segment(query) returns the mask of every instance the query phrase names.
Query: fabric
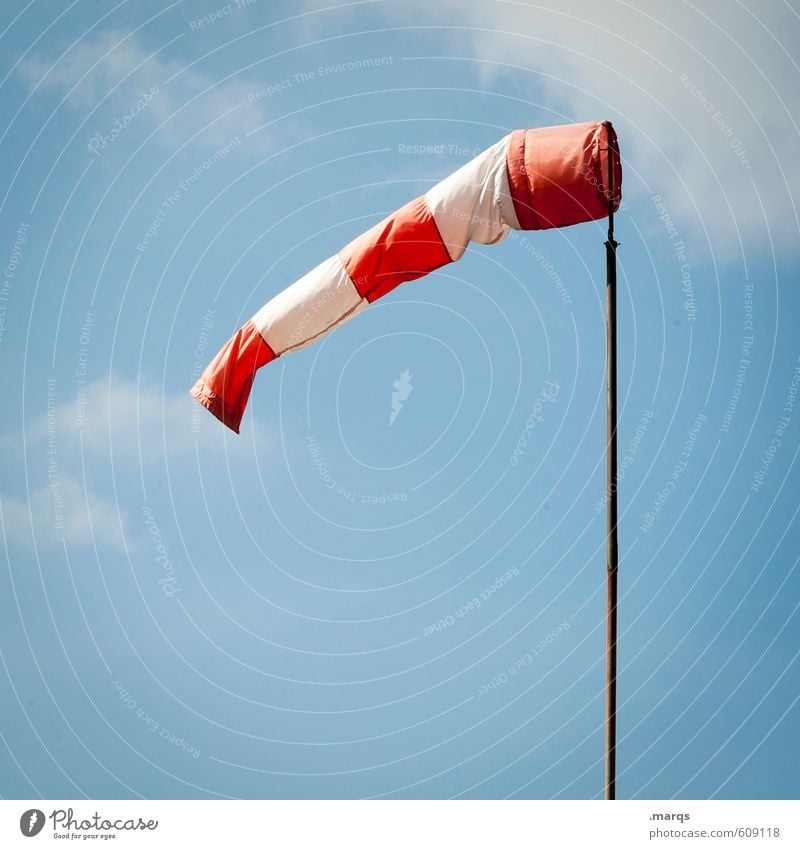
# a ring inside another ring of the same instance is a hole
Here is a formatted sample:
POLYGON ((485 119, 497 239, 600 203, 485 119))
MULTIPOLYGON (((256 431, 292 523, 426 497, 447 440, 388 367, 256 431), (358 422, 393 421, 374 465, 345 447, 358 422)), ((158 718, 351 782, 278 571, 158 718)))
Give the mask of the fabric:
POLYGON ((462 256, 470 242, 493 245, 507 236, 511 229, 533 230, 567 226, 605 217, 620 205, 622 172, 616 136, 609 121, 514 131, 432 188, 365 232, 268 302, 225 345, 190 391, 194 398, 238 434, 256 370, 277 357, 306 346, 347 321, 401 283, 419 278, 462 256), (610 156, 614 191, 608 190, 610 156))

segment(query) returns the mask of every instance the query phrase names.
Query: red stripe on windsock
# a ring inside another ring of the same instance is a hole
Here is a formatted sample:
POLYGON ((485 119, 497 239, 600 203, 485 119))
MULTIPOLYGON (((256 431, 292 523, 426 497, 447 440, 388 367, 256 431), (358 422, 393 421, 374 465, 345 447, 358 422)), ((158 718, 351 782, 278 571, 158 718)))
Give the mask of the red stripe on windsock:
POLYGON ((207 367, 190 392, 193 397, 229 428, 238 433, 240 425, 249 396, 256 370, 276 358, 276 355, 265 341, 250 319, 225 345, 207 367))
POLYGON ((622 173, 616 137, 612 128, 608 139, 604 123, 592 122, 527 130, 518 130, 511 133, 506 160, 510 192, 521 229, 530 230, 561 227, 603 218, 608 214, 608 195, 607 184, 609 147, 614 151, 614 210, 619 207, 622 173))
POLYGON ((371 302, 386 294, 401 283, 421 277, 452 261, 440 235, 424 196, 413 200, 354 240, 339 252, 339 258, 360 295, 371 302))

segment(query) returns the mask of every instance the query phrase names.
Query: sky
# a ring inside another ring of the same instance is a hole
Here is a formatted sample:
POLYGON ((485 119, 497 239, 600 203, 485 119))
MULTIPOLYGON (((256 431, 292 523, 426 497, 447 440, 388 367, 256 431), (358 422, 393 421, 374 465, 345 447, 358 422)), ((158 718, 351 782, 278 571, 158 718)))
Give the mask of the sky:
POLYGON ((795 2, 565 2, 370 0, 340 4, 222 0, 45 3, 8 0, 0 12, 0 146, 5 164, 0 178, 0 387, 0 535, 0 795, 5 798, 602 798, 605 706, 605 223, 512 235, 496 246, 473 245, 459 262, 399 288, 322 341, 260 371, 239 437, 194 403, 187 391, 219 348, 262 304, 376 222, 515 129, 591 120, 613 120, 623 155, 623 205, 618 215, 620 542, 618 796, 638 799, 798 798, 800 634, 798 235, 800 6, 795 2))

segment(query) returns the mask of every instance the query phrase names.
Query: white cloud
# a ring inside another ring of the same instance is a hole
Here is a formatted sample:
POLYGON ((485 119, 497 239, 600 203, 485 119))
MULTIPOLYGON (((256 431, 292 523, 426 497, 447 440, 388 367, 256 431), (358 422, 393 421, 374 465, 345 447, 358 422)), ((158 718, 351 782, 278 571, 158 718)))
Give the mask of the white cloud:
POLYGON ((59 474, 42 487, 32 492, 28 500, 1 496, 4 532, 8 540, 28 548, 34 540, 38 547, 50 547, 60 544, 62 540, 68 544, 92 545, 121 549, 125 548, 125 514, 114 503, 85 489, 82 483, 70 476, 59 474))
POLYGON ((194 401, 188 392, 167 393, 160 387, 146 381, 141 383, 112 375, 88 383, 80 398, 76 396, 34 419, 26 431, 27 451, 47 441, 51 433, 55 434, 59 456, 68 456, 79 461, 81 449, 85 458, 126 466, 147 466, 167 460, 174 464, 194 458, 198 450, 204 453, 224 449, 229 455, 248 456, 252 454, 254 444, 263 445, 270 437, 253 417, 247 418, 251 438, 235 436, 194 401))
MULTIPOLYGON (((252 452, 274 442, 252 417, 248 417, 248 436, 238 438, 197 404, 187 392, 168 394, 156 386, 111 376, 88 383, 80 400, 76 396, 35 418, 24 432, 8 435, 0 439, 0 449, 6 459, 5 489, 8 493, 14 457, 23 459, 31 482, 29 498, 0 493, 7 539, 29 547, 34 533, 37 544, 53 546, 61 543, 131 548, 135 538, 129 537, 126 505, 136 502, 135 514, 142 498, 139 480, 160 481, 167 466, 172 476, 196 473, 197 457, 221 470, 226 461, 244 460, 252 465, 252 452)), ((144 533, 137 529, 135 540, 144 533)))
MULTIPOLYGON (((56 57, 38 55, 21 63, 20 72, 31 88, 40 91, 55 90, 67 95, 69 106, 87 113, 104 100, 103 104, 89 120, 87 138, 95 131, 110 137, 116 120, 129 126, 135 121, 147 121, 150 130, 166 122, 154 137, 172 150, 207 125, 198 138, 199 143, 216 150, 266 122, 257 102, 250 103, 247 96, 261 87, 241 78, 217 79, 196 67, 187 67, 187 63, 157 55, 146 49, 132 35, 111 31, 77 42, 56 65, 56 57)), ((255 137, 262 145, 268 143, 269 136, 259 132, 255 137)))
POLYGON ((547 0, 540 2, 477 2, 405 0, 403 4, 388 2, 385 8, 396 22, 418 19, 452 26, 443 55, 478 61, 461 63, 467 76, 477 75, 485 88, 531 99, 534 109, 519 108, 521 125, 543 106, 554 110, 549 122, 611 118, 618 130, 626 162, 626 189, 661 194, 686 235, 691 228, 701 239, 704 226, 712 238, 732 250, 739 236, 766 244, 769 236, 786 246, 796 244, 798 224, 793 198, 800 193, 800 171, 795 164, 799 136, 794 117, 800 114, 800 87, 796 86, 800 19, 788 4, 738 3, 709 0, 694 7, 684 2, 662 3, 651 0, 631 4, 609 0, 547 0))

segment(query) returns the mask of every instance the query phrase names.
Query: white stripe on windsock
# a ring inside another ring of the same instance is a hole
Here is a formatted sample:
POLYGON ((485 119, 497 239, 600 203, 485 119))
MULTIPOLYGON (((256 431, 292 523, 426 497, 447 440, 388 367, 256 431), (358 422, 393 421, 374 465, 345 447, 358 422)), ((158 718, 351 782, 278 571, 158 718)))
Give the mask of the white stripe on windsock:
POLYGON ((442 239, 452 260, 456 262, 463 254, 470 241, 486 244, 494 244, 505 238, 511 228, 520 229, 510 193, 506 163, 510 134, 505 137, 430 189, 425 196, 442 239))
POLYGON ((368 306, 367 300, 361 297, 344 268, 337 253, 321 263, 285 290, 274 297, 256 313, 252 320, 264 339, 276 356, 307 346, 320 336, 339 326, 368 306))

